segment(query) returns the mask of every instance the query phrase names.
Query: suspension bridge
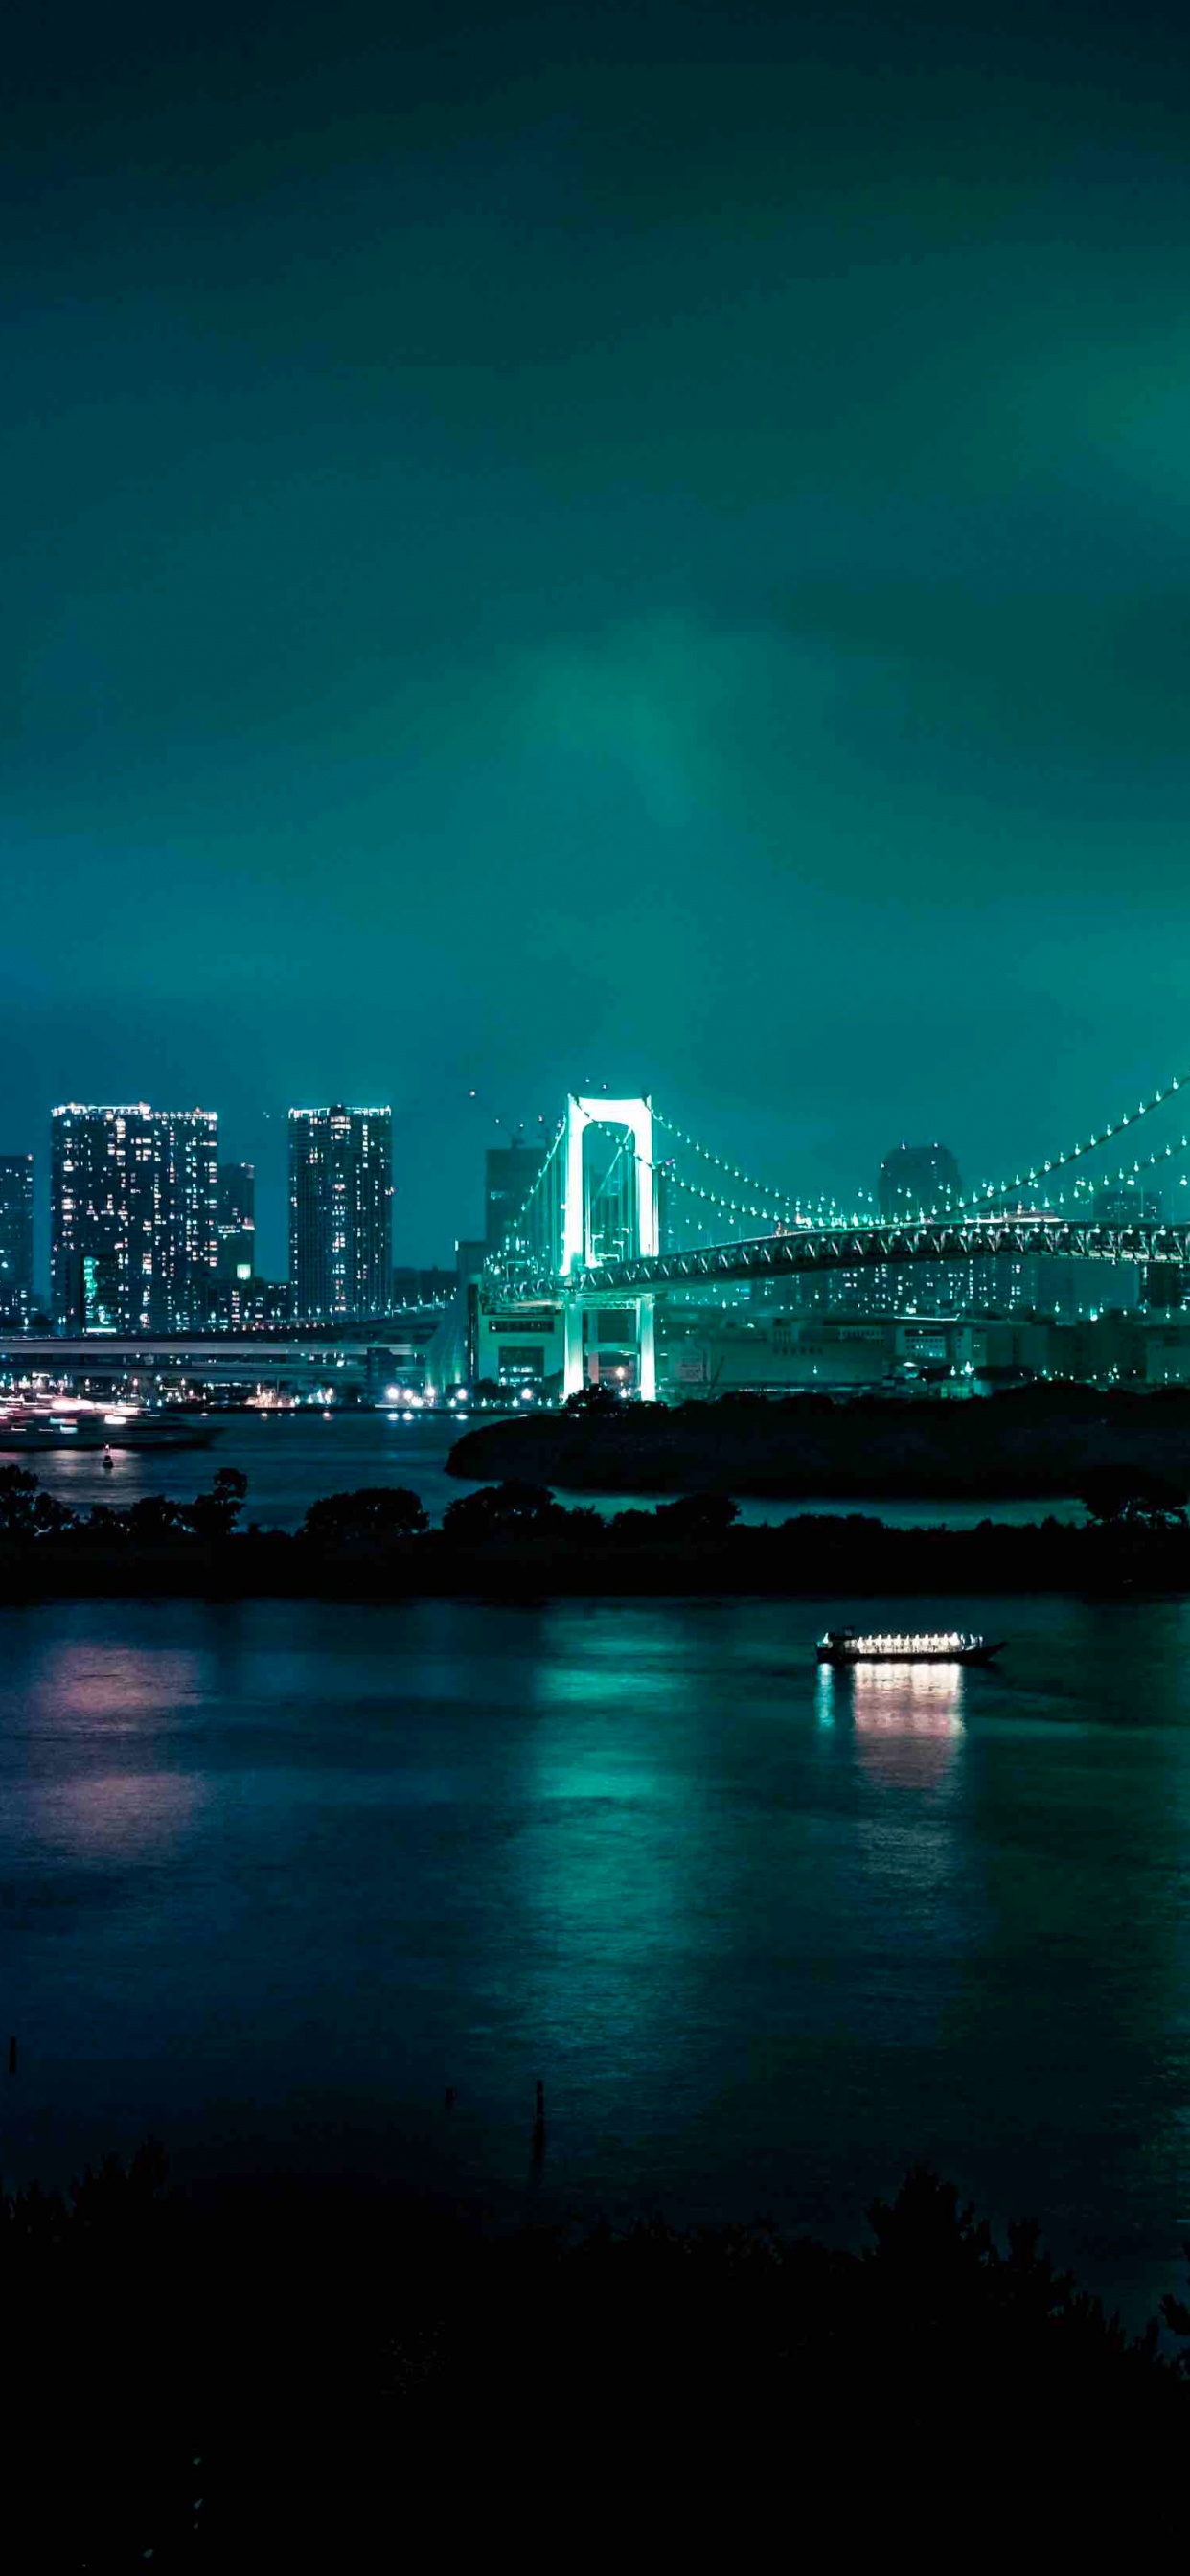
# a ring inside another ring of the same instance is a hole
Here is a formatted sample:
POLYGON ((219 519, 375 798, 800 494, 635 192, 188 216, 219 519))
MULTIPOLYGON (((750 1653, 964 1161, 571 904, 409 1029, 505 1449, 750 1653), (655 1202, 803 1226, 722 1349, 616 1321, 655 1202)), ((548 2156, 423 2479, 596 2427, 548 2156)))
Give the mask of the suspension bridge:
POLYGON ((655 1396, 655 1299, 692 1287, 921 1264, 950 1266, 1002 1256, 1135 1264, 1180 1275, 1190 1261, 1190 1225, 1144 1217, 1142 1183, 1187 1152, 1190 1135, 1185 1131, 1109 1167, 1140 1125, 1176 1098, 1190 1076, 1179 1075, 1104 1127, 1028 1168, 889 1219, 868 1200, 847 1213, 828 1197, 809 1201, 755 1181, 668 1120, 650 1099, 570 1095, 523 1203, 486 1261, 479 1287, 481 1305, 527 1316, 547 1304, 561 1309, 565 1336, 564 1389, 569 1395, 584 1384, 586 1317, 609 1307, 635 1310, 636 1386, 644 1398, 655 1396), (1097 1223, 1091 1196, 1108 1188, 1137 1192, 1137 1219, 1097 1223))

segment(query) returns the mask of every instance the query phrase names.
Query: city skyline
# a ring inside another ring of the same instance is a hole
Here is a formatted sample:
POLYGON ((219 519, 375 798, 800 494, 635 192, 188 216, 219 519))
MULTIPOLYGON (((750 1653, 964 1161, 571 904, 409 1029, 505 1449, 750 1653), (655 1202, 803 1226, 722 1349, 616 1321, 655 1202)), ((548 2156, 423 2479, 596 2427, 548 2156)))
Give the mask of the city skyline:
POLYGON ((21 142, 0 282, 12 379, 0 496, 7 545, 6 940, 0 967, 0 1087, 12 1147, 37 1144, 53 1097, 210 1099, 260 1182, 263 1239, 284 1221, 284 1167, 269 1141, 300 1096, 392 1100, 401 1254, 445 1249, 496 1117, 528 1131, 568 1086, 680 1095, 691 1128, 810 1194, 872 1169, 874 1100, 919 1138, 944 1117, 966 1169, 991 1169, 1150 1086, 1179 1054, 1188 770, 1184 736, 1180 43, 1153 13, 1091 9, 1066 26, 979 6, 941 36, 928 15, 812 17, 762 7, 535 13, 449 41, 450 15, 418 31, 348 0, 328 55, 322 12, 232 14, 217 0, 195 28, 155 17, 143 46, 86 11, 20 12, 11 43, 21 142))
MULTIPOLYGON (((291 1179, 289 1122, 306 1112, 286 1111, 286 1141, 264 1176, 264 1199, 274 1218, 261 1229, 256 1218, 258 1175, 256 1164, 224 1154, 222 1139, 218 1147, 210 1239, 212 1273, 226 1281, 245 1276, 244 1255, 253 1278, 285 1282, 292 1277, 291 1179), (243 1195, 237 1215, 225 1194, 243 1195)), ((494 1249, 497 1202, 505 1215, 539 1167, 548 1146, 515 1126, 503 1139, 489 1137, 472 1159, 459 1215, 446 1244, 429 1248, 391 1235, 393 1268, 451 1265, 457 1247, 475 1238, 494 1249)), ((903 1215, 908 1222, 919 1207, 950 1205, 958 1197, 965 1161, 935 1136, 928 1144, 896 1143, 850 1188, 836 1176, 831 1191, 839 1214, 869 1217, 903 1215), (916 1197, 910 1183, 890 1184, 894 1168, 921 1179, 916 1197), (932 1197, 926 1185, 931 1171, 939 1183, 932 1197)), ((52 1273, 52 1176, 54 1123, 68 1112, 108 1116, 209 1117, 218 1132, 218 1112, 147 1112, 145 1102, 128 1105, 72 1102, 49 1112, 46 1146, 0 1150, 0 1165, 30 1165, 33 1209, 33 1285, 43 1295, 52 1273)), ((1135 1190, 1146 1221, 1166 1205, 1168 1188, 1187 1186, 1180 1155, 1153 1157, 1156 1174, 1146 1164, 1134 1175, 1114 1160, 1109 1131, 1107 1158, 1097 1177, 1079 1184, 1086 1215, 1093 1203, 1107 1221, 1135 1190)), ((389 1182, 393 1218, 416 1170, 409 1168, 389 1182)), ((1036 1189, 1025 1194, 1031 1206, 1057 1205, 1056 1192, 1036 1189)), ((774 1199, 795 1195, 776 1173, 768 1175, 774 1199)), ((716 1222, 714 1191, 702 1238, 716 1222)), ((1009 1206, 1013 1192, 1002 1185, 995 1204, 1009 1206)), ((729 1190, 733 1165, 726 1157, 720 1168, 729 1190)), ((659 1150, 660 1182, 664 1190, 664 1159, 659 1150)), ((740 1231, 735 1219, 720 1231, 740 1231)), ((756 1232, 766 1230, 757 1209, 756 1232)))

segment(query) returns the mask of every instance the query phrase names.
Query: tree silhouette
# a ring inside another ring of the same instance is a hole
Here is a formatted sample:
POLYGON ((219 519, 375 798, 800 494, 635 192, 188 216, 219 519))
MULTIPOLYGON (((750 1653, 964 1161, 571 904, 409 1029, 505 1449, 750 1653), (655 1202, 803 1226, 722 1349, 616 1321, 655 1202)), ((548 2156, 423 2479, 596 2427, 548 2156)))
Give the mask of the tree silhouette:
POLYGON ((508 1480, 497 1485, 483 1487, 450 1503, 443 1517, 443 1531, 450 1540, 471 1546, 507 1532, 539 1530, 566 1517, 548 1488, 516 1480, 508 1480))
POLYGON ((0 1537, 27 1541, 59 1535, 76 1526, 76 1515, 57 1498, 41 1490, 34 1475, 13 1465, 0 1468, 0 1537))
POLYGON ((1083 1477, 1081 1498, 1089 1515, 1101 1525, 1127 1525, 1138 1528, 1175 1527, 1183 1523, 1187 1491, 1186 1485, 1142 1466, 1110 1464, 1092 1468, 1083 1477))
POLYGON ((209 1494, 197 1498, 189 1508, 187 1518, 190 1529, 197 1538, 210 1542, 217 1542, 230 1537, 248 1491, 247 1478, 239 1469, 224 1467, 216 1472, 209 1494))
POLYGON ((740 1505, 730 1496, 713 1492, 695 1492, 656 1507, 655 1518, 661 1535, 677 1538, 704 1539, 721 1537, 738 1518, 740 1505))
POLYGON ((417 1493, 403 1487, 373 1487, 329 1495, 309 1506, 301 1530, 307 1540, 330 1548, 405 1538, 426 1531, 430 1524, 417 1493))
POLYGON ((572 1394, 566 1400, 564 1410, 570 1416, 601 1415, 620 1411, 621 1398, 599 1380, 586 1385, 572 1394))

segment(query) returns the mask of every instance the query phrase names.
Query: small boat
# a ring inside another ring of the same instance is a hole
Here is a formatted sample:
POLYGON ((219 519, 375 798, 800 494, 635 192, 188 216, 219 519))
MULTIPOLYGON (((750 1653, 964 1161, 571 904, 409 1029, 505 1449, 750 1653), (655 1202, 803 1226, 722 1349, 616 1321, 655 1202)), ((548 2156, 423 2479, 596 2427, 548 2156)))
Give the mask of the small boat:
POLYGON ((817 1648, 817 1662, 837 1666, 914 1663, 976 1665, 989 1663, 1002 1649, 1003 1641, 990 1641, 979 1635, 965 1632, 871 1633, 843 1630, 826 1632, 817 1648))

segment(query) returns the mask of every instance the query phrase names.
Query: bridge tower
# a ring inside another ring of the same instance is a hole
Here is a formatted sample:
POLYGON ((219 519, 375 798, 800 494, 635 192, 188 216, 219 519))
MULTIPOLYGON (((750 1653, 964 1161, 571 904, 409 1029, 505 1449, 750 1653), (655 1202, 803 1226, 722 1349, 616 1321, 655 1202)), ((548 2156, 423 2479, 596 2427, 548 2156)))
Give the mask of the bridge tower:
MULTIPOLYGON (((646 1098, 614 1099, 568 1095, 565 1124, 561 1270, 564 1277, 574 1271, 595 1269, 604 1258, 652 1256, 659 1251, 656 1174, 653 1151, 653 1112, 646 1098), (614 1195, 621 1222, 615 1245, 608 1242, 600 1218, 614 1195), (594 1137, 608 1149, 602 1170, 595 1167, 587 1144, 594 1137)), ((568 1396, 580 1390, 585 1380, 584 1354, 588 1307, 578 1295, 565 1304, 564 1392, 568 1396)), ((654 1301, 651 1296, 634 1299, 638 1390, 643 1399, 656 1399, 654 1301)))

